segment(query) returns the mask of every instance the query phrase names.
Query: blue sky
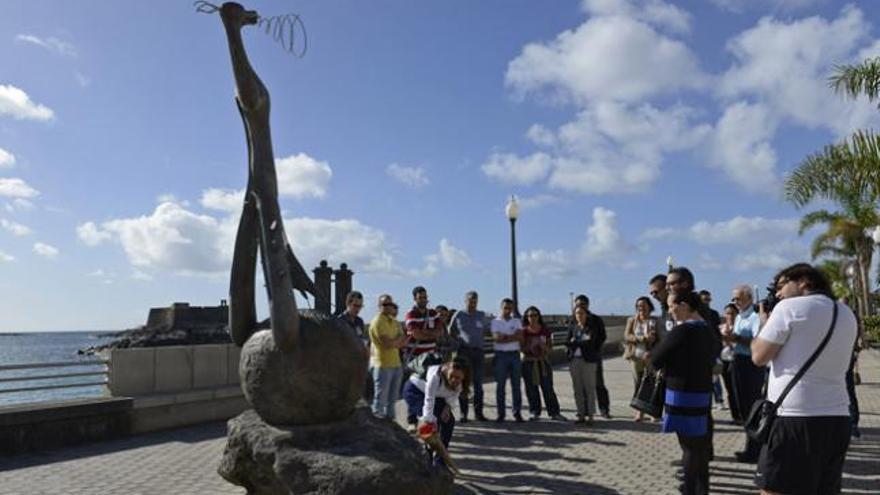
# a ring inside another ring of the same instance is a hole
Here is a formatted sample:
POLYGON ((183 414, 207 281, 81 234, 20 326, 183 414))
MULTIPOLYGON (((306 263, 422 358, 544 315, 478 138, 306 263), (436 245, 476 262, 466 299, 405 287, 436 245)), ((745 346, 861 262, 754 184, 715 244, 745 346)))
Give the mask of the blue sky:
MULTIPOLYGON (((698 285, 714 291, 720 303, 735 283, 764 284, 778 267, 807 258, 810 236, 797 236, 798 212, 780 200, 781 180, 805 156, 855 129, 875 126, 880 112, 866 101, 848 102, 826 89, 831 66, 879 55, 877 3, 810 0, 724 0, 675 2, 660 0, 369 2, 339 1, 248 3, 264 16, 298 12, 308 28, 309 49, 303 60, 290 56, 260 30, 248 29, 244 37, 251 60, 272 95, 272 129, 288 237, 308 269, 324 258, 349 264, 370 305, 384 291, 409 304, 412 285, 426 285, 433 304, 459 305, 465 290, 478 289, 484 309, 494 310, 510 287, 508 225, 503 212, 508 196, 516 193, 523 206, 517 229, 521 305, 537 304, 546 312, 565 312, 570 292, 590 294, 596 313, 626 313, 669 254, 695 271, 698 285)), ((231 249, 246 170, 246 151, 220 18, 195 13, 190 2, 33 2, 11 1, 0 24, 0 331, 119 329, 142 323, 148 308, 182 300, 206 306, 226 297, 231 249)))

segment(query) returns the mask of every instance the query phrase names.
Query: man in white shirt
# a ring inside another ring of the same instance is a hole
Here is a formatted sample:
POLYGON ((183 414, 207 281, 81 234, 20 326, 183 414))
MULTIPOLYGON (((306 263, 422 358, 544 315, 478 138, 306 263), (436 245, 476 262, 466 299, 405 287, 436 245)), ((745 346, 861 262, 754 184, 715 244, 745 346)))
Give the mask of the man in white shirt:
POLYGON ((513 316, 514 303, 510 298, 504 298, 501 304, 501 316, 491 321, 491 330, 494 341, 494 367, 496 386, 497 422, 503 422, 505 417, 505 391, 507 379, 510 378, 511 383, 514 418, 516 422, 522 422, 521 409, 522 404, 521 391, 521 372, 520 343, 522 339, 522 323, 520 319, 513 316))
POLYGON ((756 337, 751 342, 752 359, 757 366, 770 365, 767 399, 774 402, 790 381, 819 346, 829 331, 836 304, 838 313, 829 341, 808 370, 790 391, 780 407, 767 444, 762 447, 755 479, 763 494, 799 493, 840 494, 842 470, 850 435, 849 404, 845 380, 857 331, 856 317, 847 306, 834 300, 829 282, 822 272, 809 264, 801 263, 782 270, 775 279, 779 302, 756 337))

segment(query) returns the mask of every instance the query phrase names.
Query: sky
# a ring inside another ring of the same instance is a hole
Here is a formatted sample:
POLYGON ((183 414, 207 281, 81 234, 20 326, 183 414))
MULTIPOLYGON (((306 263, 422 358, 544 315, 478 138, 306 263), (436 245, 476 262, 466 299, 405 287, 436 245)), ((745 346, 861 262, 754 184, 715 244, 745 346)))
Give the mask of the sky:
MULTIPOLYGON (((808 258, 813 231, 798 236, 799 216, 823 203, 798 211, 781 199, 783 178, 807 156, 859 129, 877 126, 880 113, 869 101, 847 101, 826 86, 834 66, 880 55, 878 2, 843 3, 830 0, 632 0, 262 1, 245 4, 263 16, 298 13, 307 29, 308 51, 297 59, 261 30, 248 28, 243 37, 253 65, 271 94, 273 139, 285 227, 295 253, 309 271, 322 259, 354 269, 354 287, 366 293, 369 318, 377 296, 386 291, 407 307, 415 284, 427 287, 432 304, 460 307, 466 290, 478 290, 482 308, 492 312, 511 291, 509 225, 503 210, 510 195, 517 195, 522 210, 516 224, 520 307, 535 304, 546 313, 566 313, 571 292, 589 294, 594 312, 628 314, 652 275, 664 271, 667 257, 694 270, 698 287, 712 290, 718 307, 738 282, 765 286, 775 270, 808 258)), ((224 32, 218 15, 197 14, 189 1, 123 2, 39 2, 7 0, 0 29, 0 331, 125 329, 144 323, 149 308, 181 301, 210 306, 227 297, 229 266, 247 170, 246 144, 234 101, 234 86, 224 32)), ((258 291, 259 308, 265 317, 265 296, 258 291)))

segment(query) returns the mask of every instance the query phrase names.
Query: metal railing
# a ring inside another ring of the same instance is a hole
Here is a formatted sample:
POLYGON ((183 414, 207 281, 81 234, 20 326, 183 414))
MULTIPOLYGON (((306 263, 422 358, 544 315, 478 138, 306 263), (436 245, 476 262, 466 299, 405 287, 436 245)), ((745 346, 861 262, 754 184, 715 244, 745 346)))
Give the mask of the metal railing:
POLYGON ((44 383, 48 380, 57 380, 57 383, 42 384, 11 388, 0 387, 0 394, 6 394, 37 391, 83 387, 101 386, 108 384, 108 360, 86 360, 80 361, 37 363, 6 365, 0 365, 0 373, 16 371, 47 370, 57 368, 67 368, 93 366, 103 366, 103 369, 95 371, 86 371, 66 372, 47 374, 30 374, 26 373, 15 376, 0 376, 0 384, 18 382, 33 382, 44 383), (72 383, 66 379, 86 377, 97 377, 98 375, 104 379, 83 382, 78 380, 72 383))

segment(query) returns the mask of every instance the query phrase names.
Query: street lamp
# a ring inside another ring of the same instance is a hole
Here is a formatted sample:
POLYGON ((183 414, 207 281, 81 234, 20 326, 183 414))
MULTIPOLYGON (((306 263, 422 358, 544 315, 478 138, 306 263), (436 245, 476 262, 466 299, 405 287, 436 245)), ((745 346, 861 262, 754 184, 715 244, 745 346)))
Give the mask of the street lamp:
POLYGON ((517 201, 515 196, 511 195, 511 196, 506 206, 505 213, 510 222, 511 230, 511 251, 512 297, 514 304, 514 314, 519 317, 518 304, 517 284, 516 261, 515 227, 515 223, 518 217, 519 209, 517 201))

